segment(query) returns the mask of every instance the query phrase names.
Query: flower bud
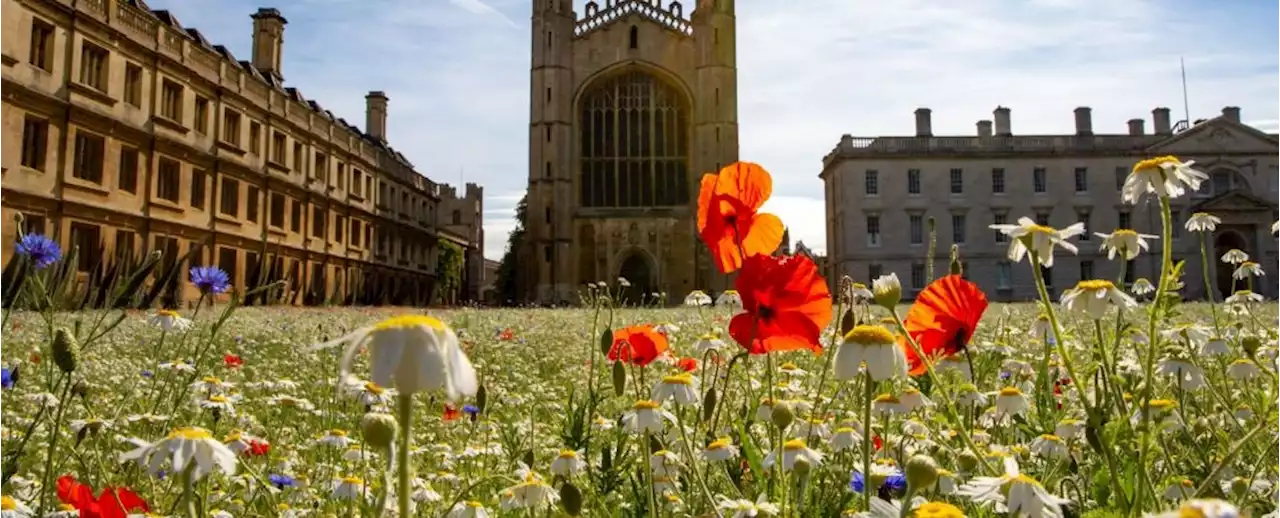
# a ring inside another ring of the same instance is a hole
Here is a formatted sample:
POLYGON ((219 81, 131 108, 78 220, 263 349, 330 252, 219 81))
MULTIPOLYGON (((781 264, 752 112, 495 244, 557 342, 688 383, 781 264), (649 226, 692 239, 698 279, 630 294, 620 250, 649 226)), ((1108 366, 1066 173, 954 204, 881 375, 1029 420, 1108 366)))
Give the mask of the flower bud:
POLYGON ((789 403, 782 401, 778 401, 773 405, 770 416, 772 423, 780 430, 785 430, 794 420, 794 414, 789 403))
POLYGON ((67 373, 74 372, 77 368, 79 361, 80 351, 80 347, 76 338, 68 329, 59 327, 55 331, 51 349, 54 362, 62 372, 67 373))
POLYGON ((380 449, 389 449, 398 434, 398 423, 393 416, 383 413, 371 412, 364 415, 361 419, 361 430, 366 443, 380 449))
POLYGON ((901 298, 901 284, 895 272, 890 274, 881 276, 873 281, 873 292, 876 303, 881 306, 891 310, 895 309, 901 298))
POLYGON ((626 379, 626 372, 621 360, 613 363, 612 372, 612 383, 614 390, 616 396, 621 396, 625 393, 626 379))
POLYGON ((1248 358, 1253 358, 1261 346, 1261 340, 1255 336, 1246 336, 1241 341, 1242 346, 1248 358))
POLYGON ((704 421, 709 421, 714 417, 714 413, 718 400, 718 395, 715 387, 711 386, 708 390, 704 397, 702 408, 702 417, 704 421))
POLYGON ((953 244, 951 248, 949 268, 949 274, 954 275, 963 275, 963 266, 959 257, 959 250, 958 245, 953 244))
POLYGON ((577 516, 581 513, 582 507, 582 493, 575 485, 569 482, 565 482, 561 487, 559 493, 561 503, 566 513, 571 516, 577 516))
POLYGON ((937 481, 939 468, 936 462, 933 458, 926 455, 915 455, 907 460, 905 467, 905 476, 910 487, 917 490, 931 486, 937 481))
POLYGON ((1248 480, 1243 477, 1235 477, 1230 482, 1230 490, 1233 496, 1237 498, 1244 498, 1250 488, 1250 484, 1248 480))
POLYGON ((806 477, 810 473, 811 465, 807 459, 801 457, 796 459, 793 466, 793 470, 796 476, 801 478, 806 477))
POLYGON ((978 457, 971 452, 965 451, 958 454, 957 459, 957 464, 962 472, 974 472, 978 466, 979 462, 978 457))

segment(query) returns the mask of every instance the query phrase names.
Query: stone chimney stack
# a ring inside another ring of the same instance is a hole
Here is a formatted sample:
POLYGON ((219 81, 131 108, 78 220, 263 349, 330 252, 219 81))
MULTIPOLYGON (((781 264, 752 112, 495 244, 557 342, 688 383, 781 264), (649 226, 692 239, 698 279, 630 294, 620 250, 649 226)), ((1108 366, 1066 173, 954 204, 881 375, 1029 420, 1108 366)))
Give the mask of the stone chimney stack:
POLYGON ((1137 118, 1128 120, 1128 127, 1129 135, 1134 136, 1139 136, 1144 135, 1145 131, 1144 125, 1145 121, 1142 119, 1137 118))
POLYGON ((250 16, 253 20, 252 57, 252 65, 263 73, 272 76, 279 81, 283 81, 281 65, 282 57, 283 31, 287 21, 276 8, 259 8, 257 12, 250 16))
POLYGON ((369 135, 383 142, 387 141, 386 131, 387 109, 389 100, 383 91, 370 91, 366 97, 366 130, 369 135))
POLYGON ((1081 136, 1092 135, 1092 127, 1091 108, 1087 107, 1077 107, 1074 111, 1076 134, 1081 136))
POLYGON ((1222 116, 1228 120, 1237 123, 1241 123, 1240 114, 1240 108, 1235 106, 1227 106, 1222 109, 1222 116))
POLYGON ((998 106, 994 111, 994 126, 995 136, 1007 137, 1012 136, 1011 129, 1011 118, 1010 120, 1011 111, 1008 107, 998 106))
POLYGON ((1166 107, 1157 107, 1152 111, 1153 117, 1153 129, 1155 134, 1160 135, 1168 135, 1172 133, 1172 128, 1170 118, 1170 109, 1166 107))
POLYGON ((931 122, 931 109, 922 107, 915 110, 915 115, 916 137, 932 137, 931 122))
POLYGON ((988 120, 979 120, 977 123, 977 132, 979 137, 991 137, 993 134, 992 121, 988 120))

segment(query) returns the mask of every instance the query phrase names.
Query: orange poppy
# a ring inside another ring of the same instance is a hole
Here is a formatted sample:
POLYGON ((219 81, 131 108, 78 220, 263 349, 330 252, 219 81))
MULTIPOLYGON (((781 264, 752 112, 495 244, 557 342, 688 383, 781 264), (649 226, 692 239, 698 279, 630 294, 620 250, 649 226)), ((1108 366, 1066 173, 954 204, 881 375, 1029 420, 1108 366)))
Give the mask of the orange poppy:
POLYGON ((811 259, 806 256, 788 256, 752 255, 746 259, 734 285, 742 298, 744 312, 733 317, 729 326, 730 335, 752 354, 801 349, 809 349, 817 353, 821 352, 820 335, 832 318, 831 298, 826 282, 811 259))
MULTIPOLYGON (((934 360, 960 353, 970 341, 988 305, 987 297, 977 286, 958 275, 948 275, 932 282, 919 294, 909 310, 904 323, 907 331, 916 341, 923 354, 934 360)), ((906 343, 905 338, 899 338, 909 363, 911 376, 919 376, 927 371, 925 364, 906 343)))
POLYGON ((609 360, 629 362, 641 366, 647 365, 663 354, 668 349, 668 340, 665 335, 657 331, 653 325, 647 324, 642 324, 615 330, 613 336, 613 343, 607 356, 609 360))
POLYGON ((756 212, 771 195, 772 179, 768 172, 759 165, 748 162, 737 162, 724 168, 717 174, 707 174, 702 178, 698 204, 698 230, 701 238, 709 248, 720 271, 730 273, 742 267, 744 257, 773 254, 781 242, 784 230, 782 222, 776 215, 756 212))
POLYGON ((686 357, 678 360, 677 364, 677 368, 685 372, 691 372, 695 371, 698 367, 698 361, 694 358, 686 357))

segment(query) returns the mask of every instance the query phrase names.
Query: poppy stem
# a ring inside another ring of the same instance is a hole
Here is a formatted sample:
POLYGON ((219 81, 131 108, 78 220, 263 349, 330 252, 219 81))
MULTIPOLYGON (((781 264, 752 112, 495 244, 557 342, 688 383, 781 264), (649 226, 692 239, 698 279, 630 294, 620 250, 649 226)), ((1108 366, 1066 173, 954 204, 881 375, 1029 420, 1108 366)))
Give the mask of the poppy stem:
POLYGON ((399 422, 400 433, 396 453, 398 481, 398 489, 397 493, 399 516, 412 516, 410 496, 412 492, 411 479, 411 472, 409 462, 409 454, 411 443, 412 411, 412 393, 397 394, 397 418, 399 422))
POLYGON ((874 383, 868 370, 864 370, 864 389, 862 439, 862 469, 865 510, 869 512, 871 508, 870 475, 871 452, 872 442, 871 411, 874 383))

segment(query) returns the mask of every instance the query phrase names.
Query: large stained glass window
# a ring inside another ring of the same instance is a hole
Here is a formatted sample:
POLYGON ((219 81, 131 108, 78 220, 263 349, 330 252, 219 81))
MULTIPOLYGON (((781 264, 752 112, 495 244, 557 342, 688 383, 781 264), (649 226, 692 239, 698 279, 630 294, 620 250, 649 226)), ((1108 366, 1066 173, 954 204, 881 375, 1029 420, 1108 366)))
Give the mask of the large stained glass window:
POLYGON ((680 95, 675 89, 647 74, 639 72, 629 72, 605 80, 593 86, 582 98, 579 126, 581 159, 580 168, 580 205, 586 207, 644 207, 685 205, 690 197, 687 177, 688 141, 688 114, 680 95))

